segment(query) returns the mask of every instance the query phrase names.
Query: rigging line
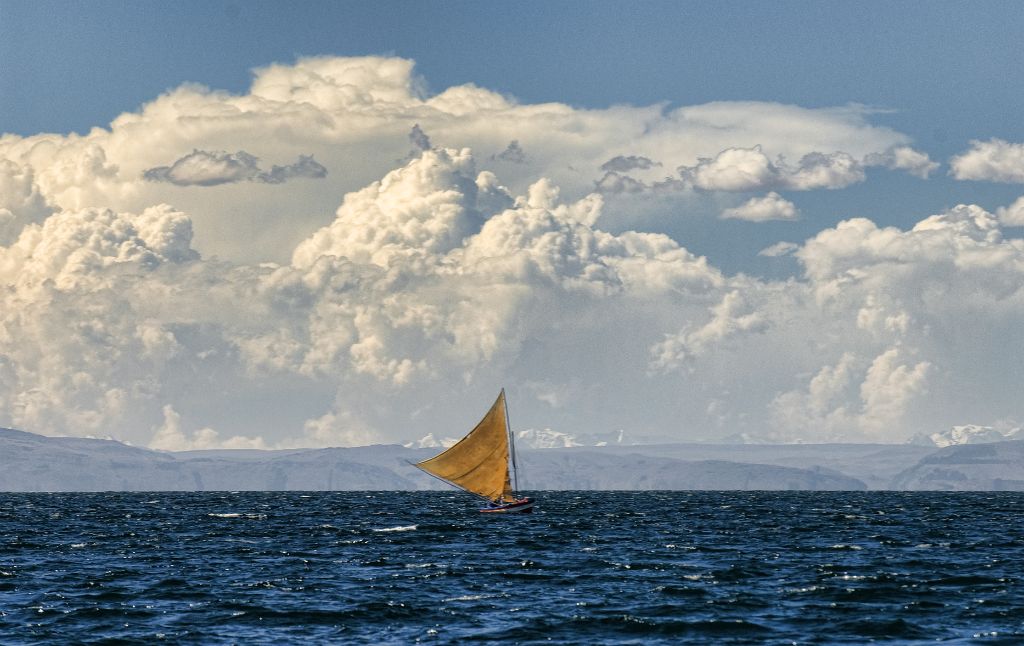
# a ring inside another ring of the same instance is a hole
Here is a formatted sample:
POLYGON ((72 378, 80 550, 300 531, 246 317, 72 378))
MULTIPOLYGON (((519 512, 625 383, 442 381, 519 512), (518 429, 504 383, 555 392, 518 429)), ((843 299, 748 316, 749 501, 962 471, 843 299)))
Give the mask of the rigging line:
POLYGON ((518 493, 519 489, 518 478, 518 467, 517 463, 514 436, 510 422, 508 408, 507 399, 504 388, 501 389, 501 395, 504 405, 506 427, 509 439, 509 443, 512 465, 514 493, 518 493))

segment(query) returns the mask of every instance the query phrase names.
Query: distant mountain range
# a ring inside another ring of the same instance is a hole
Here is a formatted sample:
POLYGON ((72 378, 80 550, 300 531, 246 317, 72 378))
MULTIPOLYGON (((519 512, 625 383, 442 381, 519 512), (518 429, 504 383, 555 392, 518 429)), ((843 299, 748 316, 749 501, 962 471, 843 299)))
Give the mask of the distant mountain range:
MULTIPOLYGON (((604 434, 577 435, 554 431, 549 428, 543 429, 529 429, 518 432, 516 436, 516 446, 523 448, 541 449, 556 448, 567 448, 587 446, 595 446, 620 445, 624 443, 624 431, 620 430, 604 434)), ((458 438, 447 437, 439 440, 431 433, 421 439, 403 444, 404 448, 447 448, 457 442, 458 438)))
MULTIPOLYGON (((892 445, 870 444, 764 445, 689 444, 576 446, 519 450, 520 484, 524 490, 596 490, 848 490, 881 489, 918 490, 1024 490, 1024 440, 978 444, 954 444, 943 448, 914 444, 892 445)), ((141 491, 278 490, 427 490, 447 487, 409 464, 435 454, 438 449, 394 445, 298 450, 216 450, 169 453, 133 447, 111 440, 43 436, 9 429, 0 429, 0 491, 141 491)), ((537 434, 541 445, 562 437, 537 434)))
POLYGON ((927 446, 945 447, 955 445, 976 444, 1017 440, 1024 440, 1024 429, 1019 427, 1002 430, 990 426, 970 425, 953 426, 949 431, 937 433, 916 435, 910 439, 909 443, 927 446))

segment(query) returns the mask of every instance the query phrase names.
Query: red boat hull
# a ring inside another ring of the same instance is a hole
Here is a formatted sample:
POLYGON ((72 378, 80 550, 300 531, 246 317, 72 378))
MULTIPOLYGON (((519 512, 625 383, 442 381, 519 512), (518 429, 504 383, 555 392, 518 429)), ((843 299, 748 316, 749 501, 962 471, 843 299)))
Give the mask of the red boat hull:
POLYGON ((532 513, 534 505, 534 499, 530 498, 521 498, 509 503, 478 509, 482 513, 532 513))

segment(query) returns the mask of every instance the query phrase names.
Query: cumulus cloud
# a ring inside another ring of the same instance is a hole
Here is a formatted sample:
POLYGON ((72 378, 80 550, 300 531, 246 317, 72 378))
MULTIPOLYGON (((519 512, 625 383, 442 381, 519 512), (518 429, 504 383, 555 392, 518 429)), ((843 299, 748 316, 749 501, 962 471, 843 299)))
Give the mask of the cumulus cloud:
POLYGON ((773 220, 796 220, 799 215, 797 208, 793 203, 781 197, 778 193, 771 192, 764 196, 752 198, 738 207, 725 209, 720 216, 724 219, 740 219, 753 222, 761 222, 773 220))
POLYGON ((647 192, 652 187, 644 182, 619 173, 610 171, 605 173, 599 180, 595 182, 595 190, 601 194, 612 195, 616 195, 647 192))
MULTIPOLYGON (((663 235, 626 232, 615 236, 596 228, 603 204, 598 195, 565 202, 554 185, 543 179, 515 198, 488 171, 478 171, 468 150, 431 150, 343 201, 334 222, 298 246, 290 265, 232 266, 201 258, 190 246, 191 220, 166 205, 135 214, 92 209, 54 214, 41 225, 29 225, 14 245, 0 251, 0 268, 12 285, 5 302, 1 403, 9 424, 46 432, 94 433, 103 430, 138 443, 168 449, 222 446, 352 443, 403 439, 390 424, 436 398, 437 386, 467 381, 488 394, 498 373, 518 372, 519 352, 527 341, 553 359, 567 347, 614 334, 627 321, 656 307, 658 294, 707 294, 723 281, 722 275, 663 235), (235 419, 208 410, 207 393, 218 392, 218 401, 262 401, 271 383, 287 393, 310 381, 337 386, 334 405, 302 399, 319 417, 299 408, 290 428, 252 431, 254 419, 234 408, 235 419), (390 416, 371 405, 380 389, 404 393, 390 416), (592 332, 582 335, 570 325, 582 316, 591 320, 592 332)), ((593 354, 579 351, 576 361, 560 357, 558 367, 586 372, 593 354)))
POLYGON ((525 153, 518 141, 513 139, 504 150, 496 155, 492 156, 492 160, 501 161, 518 164, 523 164, 527 162, 525 153))
POLYGON ((864 157, 864 166, 880 166, 892 170, 903 170, 922 179, 927 179, 932 172, 939 168, 939 164, 932 161, 927 154, 916 150, 908 146, 896 146, 881 153, 872 153, 864 157))
POLYGON ((900 230, 857 217, 829 227, 799 245, 780 242, 762 254, 792 254, 801 272, 782 281, 727 274, 662 233, 627 231, 607 222, 614 209, 629 208, 631 191, 778 191, 836 187, 862 179, 865 164, 924 172, 927 162, 904 151, 906 136, 870 123, 871 112, 857 107, 818 110, 764 103, 582 110, 559 104, 529 105, 469 84, 429 95, 407 60, 323 58, 259 69, 249 91, 238 96, 184 85, 86 135, 0 138, 0 207, 18 220, 0 254, 0 424, 46 433, 105 435, 162 448, 239 445, 288 446, 399 442, 471 426, 502 384, 508 386, 516 424, 572 433, 604 428, 661 440, 690 439, 713 427, 794 441, 823 439, 900 441, 911 433, 990 414, 1007 417, 1020 407, 1013 379, 1024 342, 1024 243, 1001 232, 1017 220, 1015 204, 994 214, 964 204, 900 230), (251 172, 250 156, 286 160, 307 153, 346 173, 304 186, 227 182, 194 192, 142 179, 143 171, 196 154, 192 178, 251 172), (500 151, 513 139, 530 153, 524 164, 501 164, 500 175, 468 150, 500 151), (617 151, 639 151, 687 174, 659 181, 637 154, 601 171, 617 151), (429 147, 395 167, 416 125, 451 148, 429 147))
MULTIPOLYGON (((475 162, 468 149, 458 151, 436 150, 424 151, 422 158, 388 174, 384 179, 358 192, 347 195, 332 224, 319 231, 298 246, 293 255, 293 264, 310 267, 321 256, 343 257, 353 261, 385 266, 396 256, 445 253, 453 249, 481 226, 482 215, 474 209, 479 188, 475 179, 475 162)), ((485 186, 484 190, 502 194, 500 187, 485 186)), ((505 194, 506 203, 511 203, 511 198, 505 194)))
MULTIPOLYGON (((137 213, 153 204, 169 202, 192 215, 198 251, 240 262, 286 262, 295 244, 323 225, 323 215, 337 207, 339 197, 375 181, 407 159, 410 131, 419 128, 413 144, 418 153, 432 139, 449 147, 504 151, 486 160, 501 165, 503 183, 519 194, 540 177, 552 179, 571 200, 587 195, 604 172, 650 173, 647 160, 660 160, 667 168, 694 167, 698 159, 759 145, 768 159, 800 159, 817 151, 843 151, 856 160, 910 143, 905 135, 871 123, 872 111, 860 106, 815 109, 765 102, 722 102, 668 109, 662 105, 585 110, 558 103, 528 104, 475 85, 461 85, 430 94, 409 60, 380 57, 314 57, 255 70, 252 86, 240 95, 185 84, 83 136, 35 135, 0 139, 0 156, 32 172, 40 197, 54 208, 73 210, 90 207, 137 213), (322 177, 325 169, 345 169, 316 184, 284 181, 292 177, 322 177), (267 170, 250 159, 287 160, 302 156, 299 162, 267 170), (602 171, 618 151, 632 151, 610 166, 630 171, 602 171), (205 191, 180 191, 177 184, 207 186, 205 191), (260 232, 244 240, 232 233, 240 229, 260 232), (272 193, 257 184, 281 181, 272 193)), ((859 179, 855 169, 834 154, 791 180, 748 190, 781 190, 800 183, 831 186, 859 179), (820 179, 823 165, 838 177, 820 179)), ((655 185, 655 190, 678 189, 676 184, 655 185)))
POLYGON ((971 149, 950 159, 950 174, 955 178, 961 180, 974 180, 1009 183, 1024 183, 1024 144, 1009 142, 996 138, 985 141, 971 141, 971 149))
POLYGON ((768 322, 763 314, 757 311, 745 295, 739 291, 731 291, 725 295, 722 301, 710 309, 711 317, 706 324, 694 330, 685 329, 677 334, 666 336, 665 340, 651 347, 652 358, 650 366, 653 371, 668 372, 678 370, 689 360, 707 352, 727 338, 742 334, 764 332, 767 328, 768 322))
POLYGON ((863 181, 865 177, 862 165, 845 152, 836 152, 829 154, 811 152, 801 157, 797 165, 791 166, 781 157, 774 161, 770 160, 759 145, 751 148, 732 148, 724 150, 713 158, 701 158, 695 166, 681 166, 678 170, 685 183, 701 190, 716 191, 746 192, 776 188, 793 190, 838 189, 863 181))
POLYGON ((627 156, 619 155, 610 159, 601 165, 600 170, 607 172, 614 172, 621 173, 628 172, 632 170, 647 170, 656 167, 660 167, 661 163, 652 160, 643 156, 631 155, 627 156))
POLYGON ((163 410, 164 423, 154 429, 149 448, 168 451, 206 450, 213 449, 264 449, 269 448, 261 438, 235 436, 222 440, 218 432, 210 428, 202 428, 190 433, 183 431, 181 427, 181 415, 170 405, 164 405, 163 410))
POLYGON ((1006 207, 1000 207, 996 213, 1003 226, 1012 227, 1019 227, 1024 226, 1024 195, 1006 207))
POLYGON ((428 135, 423 131, 418 123, 414 124, 408 136, 410 141, 414 148, 420 151, 430 150, 432 147, 431 141, 428 135))
POLYGON ((40 191, 35 181, 32 168, 23 166, 6 159, 0 159, 0 245, 5 245, 13 241, 26 224, 40 222, 54 211, 40 191))
POLYGON ((804 276, 782 282, 727 276, 662 234, 602 231, 603 200, 598 194, 566 200, 552 181, 540 180, 518 195, 477 164, 468 150, 433 149, 342 200, 334 220, 296 246, 289 264, 231 265, 203 258, 191 247, 192 223, 188 215, 164 205, 133 214, 96 209, 60 212, 25 228, 14 243, 0 251, 0 271, 7 282, 0 339, 0 423, 51 433, 108 434, 159 448, 331 445, 408 440, 407 420, 417 418, 418 433, 468 423, 497 384, 531 384, 518 394, 525 418, 549 424, 628 427, 640 420, 665 440, 680 417, 784 440, 901 440, 910 432, 957 412, 944 403, 973 388, 980 407, 1008 402, 1014 395, 978 374, 981 357, 996 375, 1013 354, 993 352, 984 340, 1001 333, 1012 346, 1024 337, 999 323, 1024 314, 1024 244, 1001 236, 998 218, 975 206, 960 206, 901 230, 854 218, 821 232, 803 244, 777 247, 800 260, 804 276), (552 409, 538 382, 555 392, 574 392, 577 400, 552 409), (240 404, 228 416, 209 406, 209 393, 240 404), (282 418, 266 427, 264 401, 282 418))
POLYGON ((925 361, 913 364, 903 362, 899 348, 890 348, 875 357, 865 369, 858 365, 858 358, 851 353, 844 353, 835 365, 824 365, 804 388, 781 393, 771 403, 771 419, 776 431, 775 439, 827 442, 855 439, 862 441, 892 440, 894 428, 902 423, 910 400, 924 392, 931 364, 925 361))
POLYGON ((299 177, 320 179, 326 177, 327 169, 309 156, 300 155, 295 163, 285 166, 274 165, 269 171, 260 170, 258 158, 244 151, 233 152, 192 150, 193 152, 179 159, 169 166, 161 166, 148 169, 143 172, 143 177, 149 182, 165 182, 180 186, 214 186, 245 181, 273 184, 280 184, 290 179, 299 177))
POLYGON ((668 195, 677 194, 683 191, 687 191, 690 187, 687 183, 679 179, 668 177, 658 181, 648 182, 636 179, 628 175, 609 170, 598 180, 594 182, 594 191, 604 195, 619 195, 642 194, 668 195))

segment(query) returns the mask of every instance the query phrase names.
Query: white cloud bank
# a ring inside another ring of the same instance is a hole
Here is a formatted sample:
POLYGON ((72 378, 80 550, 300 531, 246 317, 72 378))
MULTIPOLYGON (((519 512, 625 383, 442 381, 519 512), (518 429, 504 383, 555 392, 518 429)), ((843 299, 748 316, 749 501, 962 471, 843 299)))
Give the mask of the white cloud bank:
POLYGON ((470 85, 426 97, 406 61, 391 59, 311 59, 259 71, 249 94, 240 97, 185 86, 87 135, 0 138, 0 225, 5 226, 0 265, 0 423, 37 432, 111 436, 161 448, 349 445, 458 435, 474 422, 501 385, 508 385, 516 427, 550 427, 569 433, 624 429, 634 438, 683 439, 741 432, 784 441, 901 440, 914 433, 963 421, 1021 417, 1016 375, 1024 342, 1024 243, 1001 232, 1016 217, 964 204, 902 231, 859 218, 842 222, 803 242, 773 248, 798 259, 802 275, 778 281, 726 275, 664 234, 604 230, 605 199, 589 192, 605 163, 633 174, 684 165, 711 190, 838 186, 855 175, 855 160, 905 144, 905 136, 869 125, 864 109, 812 110, 772 104, 713 104, 667 111, 659 107, 583 111, 556 104, 527 106, 470 85), (142 180, 143 172, 200 151, 233 151, 280 161, 313 154, 329 173, 325 181, 184 186, 142 180), (262 244, 274 254, 243 262, 237 249, 262 244), (518 141, 523 159, 496 159, 518 141))
MULTIPOLYGON (((511 190, 520 193, 542 176, 559 185, 568 199, 582 198, 606 172, 625 173, 634 187, 663 180, 664 169, 683 168, 693 180, 692 187, 674 175, 672 187, 735 191, 800 190, 841 187, 863 180, 868 158, 878 165, 927 174, 928 156, 912 150, 906 135, 871 123, 872 111, 859 105, 815 109, 765 102, 722 102, 676 108, 617 106, 605 109, 581 109, 558 103, 526 104, 475 85, 455 86, 430 96, 410 60, 378 57, 336 58, 321 57, 257 69, 248 93, 237 95, 185 84, 85 135, 0 136, 0 158, 16 165, 16 170, 0 170, 0 177, 18 175, 37 203, 63 209, 109 208, 119 212, 139 212, 154 204, 170 203, 192 215, 198 251, 238 262, 286 261, 295 245, 324 224, 343 196, 380 178, 400 160, 433 147, 475 149, 482 170, 496 171, 511 190), (256 160, 271 160, 285 165, 261 168, 256 160), (312 177, 323 181, 284 181, 312 177)), ((29 213, 16 217, 19 226, 34 221, 29 213)))

